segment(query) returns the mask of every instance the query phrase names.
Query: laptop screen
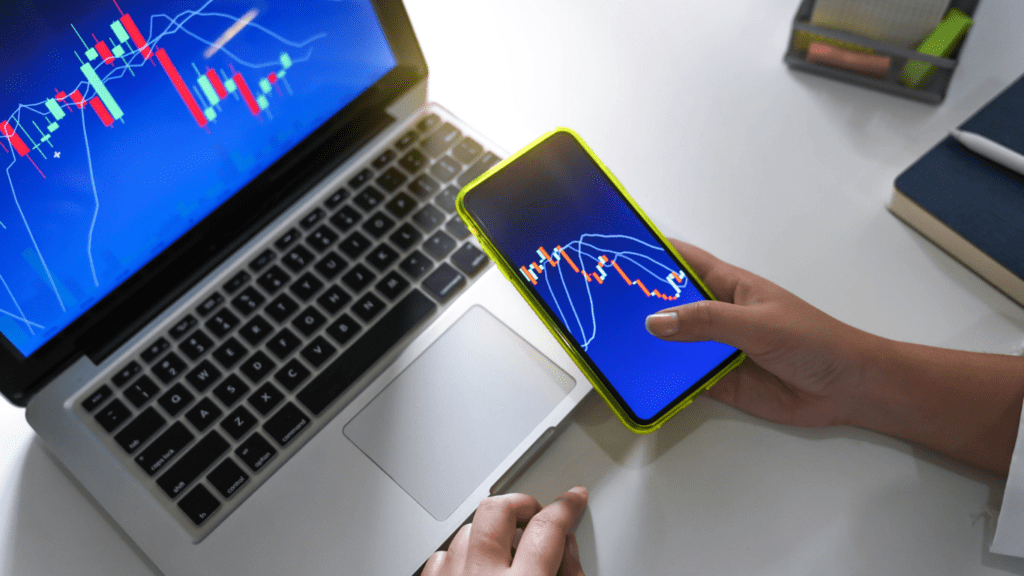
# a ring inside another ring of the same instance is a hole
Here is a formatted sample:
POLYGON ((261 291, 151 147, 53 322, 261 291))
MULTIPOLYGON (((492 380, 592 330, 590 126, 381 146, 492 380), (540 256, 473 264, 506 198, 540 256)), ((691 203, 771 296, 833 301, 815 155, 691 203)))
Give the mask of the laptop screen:
POLYGON ((25 357, 37 350, 397 65, 370 0, 319 0, 312 2, 209 0, 177 1, 118 0, 54 1, 4 3, 0 9, 0 67, 0 156, 5 174, 0 187, 0 334, 25 357))

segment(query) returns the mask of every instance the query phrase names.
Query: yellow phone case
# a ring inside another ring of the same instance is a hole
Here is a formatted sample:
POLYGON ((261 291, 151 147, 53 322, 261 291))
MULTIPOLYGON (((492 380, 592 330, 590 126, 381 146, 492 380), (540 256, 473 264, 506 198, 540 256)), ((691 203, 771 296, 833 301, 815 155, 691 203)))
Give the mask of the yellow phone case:
POLYGON ((600 168, 628 203, 684 268, 687 274, 713 299, 717 299, 687 263, 657 229, 616 178, 579 135, 570 129, 561 127, 544 134, 530 144, 493 167, 472 181, 461 190, 456 201, 457 211, 475 237, 479 240, 483 248, 505 277, 512 283, 605 401, 610 406, 624 426, 636 433, 645 434, 658 429, 669 419, 692 402, 694 398, 718 382, 723 376, 742 363, 747 356, 743 353, 708 379, 702 386, 680 401, 665 414, 652 423, 642 424, 632 419, 627 411, 608 390, 602 380, 579 352, 571 336, 562 332, 557 323, 550 316, 522 278, 516 272, 517 266, 506 260, 482 231, 479 225, 465 206, 465 199, 480 183, 494 175, 548 138, 558 133, 566 133, 576 140, 600 168))

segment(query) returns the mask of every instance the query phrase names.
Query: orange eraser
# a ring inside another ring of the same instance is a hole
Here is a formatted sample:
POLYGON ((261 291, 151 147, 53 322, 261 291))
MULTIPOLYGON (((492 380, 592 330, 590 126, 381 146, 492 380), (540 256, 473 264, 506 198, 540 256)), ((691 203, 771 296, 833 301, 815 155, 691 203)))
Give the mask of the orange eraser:
POLYGON ((865 54, 813 41, 809 46, 806 61, 828 65, 879 78, 885 77, 890 69, 892 58, 888 56, 865 54))

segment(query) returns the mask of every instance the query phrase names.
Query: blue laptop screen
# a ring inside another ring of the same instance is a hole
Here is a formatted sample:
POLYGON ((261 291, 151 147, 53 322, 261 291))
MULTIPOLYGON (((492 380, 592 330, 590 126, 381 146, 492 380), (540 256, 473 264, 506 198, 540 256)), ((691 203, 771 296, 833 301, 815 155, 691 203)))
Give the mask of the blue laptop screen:
POLYGON ((0 189, 0 333, 26 357, 43 345, 394 67, 397 63, 369 0, 318 0, 311 2, 208 0, 182 1, 104 0, 69 2, 46 1, 6 3, 0 8, 0 157, 5 174, 0 189))

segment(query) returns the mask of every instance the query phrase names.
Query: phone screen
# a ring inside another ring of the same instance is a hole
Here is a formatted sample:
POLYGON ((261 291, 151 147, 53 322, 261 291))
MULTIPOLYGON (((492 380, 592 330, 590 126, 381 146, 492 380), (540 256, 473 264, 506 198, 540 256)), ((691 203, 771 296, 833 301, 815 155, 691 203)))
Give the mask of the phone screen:
POLYGON ((685 272, 683 267, 629 204, 585 149, 567 132, 557 132, 476 186, 464 199, 464 205, 491 242, 515 268, 521 279, 532 290, 612 393, 640 424, 653 422, 741 353, 735 348, 716 342, 679 343, 664 342, 645 330, 645 316, 669 307, 709 298, 685 272))

